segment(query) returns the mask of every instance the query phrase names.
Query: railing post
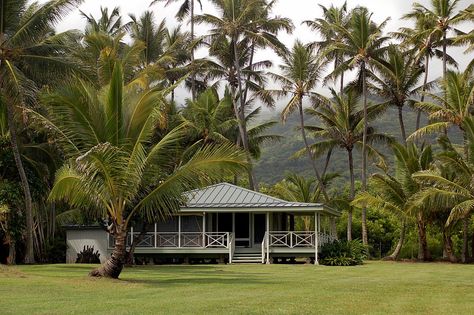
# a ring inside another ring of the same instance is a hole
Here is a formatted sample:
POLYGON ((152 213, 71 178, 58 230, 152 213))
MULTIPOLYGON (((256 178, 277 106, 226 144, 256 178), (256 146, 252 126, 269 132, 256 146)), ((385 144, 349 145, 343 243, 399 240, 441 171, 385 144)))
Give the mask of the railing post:
POLYGON ((131 226, 130 231, 130 241, 129 246, 131 246, 133 242, 133 235, 134 231, 133 230, 133 226, 131 226))
POLYGON ((178 248, 181 248, 181 216, 178 216, 178 248))
POLYGON ((155 221, 154 226, 154 247, 157 248, 157 224, 155 221))
POLYGON ((266 214, 266 242, 266 264, 270 264, 269 243, 270 245, 270 221, 269 223, 270 218, 270 214, 268 211, 266 214))
POLYGON ((315 212, 315 235, 314 239, 315 255, 314 265, 319 265, 318 256, 318 242, 319 224, 319 216, 317 212, 315 212))
POLYGON ((293 248, 293 232, 289 232, 290 242, 290 248, 293 248))
POLYGON ((202 245, 203 248, 207 247, 206 246, 206 214, 207 213, 203 212, 203 222, 202 220, 203 228, 202 245))

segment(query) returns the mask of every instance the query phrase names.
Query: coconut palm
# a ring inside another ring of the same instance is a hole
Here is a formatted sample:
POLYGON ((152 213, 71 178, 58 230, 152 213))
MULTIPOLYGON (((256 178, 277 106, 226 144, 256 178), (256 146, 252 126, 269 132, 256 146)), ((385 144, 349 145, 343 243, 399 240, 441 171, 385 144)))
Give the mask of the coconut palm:
MULTIPOLYGON (((353 153, 354 149, 361 148, 363 139, 363 110, 358 108, 359 97, 356 96, 354 91, 349 90, 345 95, 337 94, 335 90, 331 89, 332 99, 322 98, 315 108, 310 108, 306 110, 307 114, 316 118, 321 122, 321 126, 307 126, 307 129, 311 134, 318 141, 311 145, 310 149, 316 157, 336 148, 341 148, 347 152, 350 177, 350 201, 352 201, 355 195, 355 179, 353 153)), ((369 127, 367 136, 369 152, 371 156, 381 157, 377 150, 370 145, 375 142, 391 142, 390 137, 384 135, 376 132, 374 128, 369 127)), ((368 120, 373 121, 383 113, 387 108, 386 104, 370 105, 367 110, 368 120)), ((352 240, 352 208, 349 208, 347 230, 347 239, 352 240)))
POLYGON ((316 56, 314 50, 310 47, 301 43, 300 41, 296 41, 289 55, 283 56, 283 65, 280 66, 281 74, 272 73, 270 74, 275 80, 281 84, 281 90, 273 92, 280 96, 285 96, 289 95, 291 98, 282 111, 281 116, 282 121, 286 121, 290 114, 297 110, 299 115, 299 123, 302 137, 304 142, 306 153, 310 162, 325 200, 329 202, 329 197, 327 193, 320 173, 317 167, 306 133, 304 118, 303 104, 304 98, 317 98, 320 96, 314 90, 324 70, 322 63, 316 56))
POLYGON ((427 36, 430 39, 440 40, 443 54, 442 56, 443 62, 443 79, 446 79, 448 58, 447 51, 447 47, 452 43, 452 39, 447 38, 449 31, 453 30, 455 25, 459 24, 462 20, 460 13, 456 10, 459 0, 430 0, 430 7, 427 7, 417 2, 413 3, 412 7, 412 11, 404 16, 405 19, 428 20, 428 23, 425 23, 427 36))
POLYGON ((129 23, 125 24, 122 23, 122 18, 119 7, 114 7, 110 13, 107 7, 101 7, 100 10, 101 11, 99 19, 97 19, 91 14, 88 15, 82 11, 80 12, 83 18, 87 20, 85 31, 86 34, 95 33, 103 33, 111 36, 115 36, 125 31, 130 24, 129 23))
POLYGON ((58 75, 69 69, 72 61, 63 54, 69 50, 67 44, 70 33, 55 34, 52 27, 70 10, 77 6, 82 1, 74 0, 60 0, 48 1, 41 4, 35 3, 28 5, 28 1, 18 0, 3 0, 2 4, 0 30, 0 88, 1 95, 0 100, 5 105, 9 132, 15 159, 24 193, 25 203, 26 229, 26 250, 25 263, 34 263, 33 242, 33 222, 32 201, 30 189, 19 150, 19 146, 17 134, 17 122, 15 118, 15 109, 35 102, 35 97, 39 84, 45 83, 52 84, 58 79, 58 75), (44 71, 45 67, 49 71, 44 71))
MULTIPOLYGON (((454 44, 459 44, 463 45, 467 44, 468 46, 465 52, 466 54, 471 53, 474 49, 474 28, 468 32, 459 34, 455 39, 454 44)), ((462 20, 467 21, 474 21, 474 4, 472 4, 461 12, 461 16, 462 20)), ((474 69, 474 59, 467 65, 466 70, 468 72, 473 73, 474 69)))
MULTIPOLYGON (((309 20, 302 22, 318 33, 323 39, 310 44, 314 46, 321 52, 327 49, 337 43, 342 44, 344 38, 343 33, 338 30, 341 28, 346 28, 350 19, 350 15, 348 13, 347 2, 345 2, 340 8, 332 5, 328 8, 320 4, 319 5, 323 12, 323 18, 317 18, 314 20, 309 20)), ((334 67, 336 70, 345 57, 338 51, 333 51, 325 56, 325 59, 329 62, 334 62, 334 67)), ((340 93, 343 93, 344 85, 344 75, 343 71, 340 75, 340 93)))
POLYGON ((111 84, 99 90, 84 82, 71 83, 57 91, 47 93, 42 97, 47 111, 46 117, 34 112, 35 117, 48 126, 57 137, 69 159, 58 172, 50 196, 50 200, 63 200, 73 207, 82 209, 97 219, 108 219, 108 230, 115 240, 115 246, 110 258, 99 268, 91 272, 91 276, 103 276, 117 278, 122 270, 125 258, 125 240, 129 222, 139 214, 145 216, 151 221, 164 217, 177 210, 183 201, 182 192, 219 179, 227 173, 233 174, 245 168, 244 154, 232 145, 205 146, 191 154, 184 154, 186 148, 180 148, 186 134, 185 126, 176 127, 157 141, 152 141, 156 126, 162 126, 166 123, 165 106, 164 100, 169 90, 162 90, 158 87, 150 89, 136 81, 124 86, 122 68, 120 64, 115 64, 111 84))
MULTIPOLYGON (((403 108, 409 103, 414 104, 412 97, 418 93, 418 83, 420 78, 423 74, 423 69, 419 64, 414 56, 407 51, 403 51, 394 45, 390 45, 387 51, 387 56, 385 62, 381 63, 376 66, 377 71, 377 75, 370 78, 373 84, 368 87, 375 93, 379 95, 391 105, 397 108, 402 141, 405 143, 407 138, 406 130, 403 115, 403 108)), ((427 87, 424 84, 423 88, 427 87)))
MULTIPOLYGON (((350 20, 346 28, 337 26, 338 31, 342 34, 344 38, 343 42, 336 43, 326 49, 324 55, 328 55, 336 53, 340 55, 346 56, 347 59, 343 62, 332 72, 331 76, 336 77, 340 74, 350 69, 358 69, 359 73, 359 81, 362 86, 364 117, 364 130, 362 154, 362 174, 361 178, 362 184, 362 190, 366 192, 367 182, 367 132, 368 126, 367 115, 368 99, 367 80, 368 72, 373 65, 382 63, 382 58, 386 50, 385 42, 389 39, 381 34, 388 20, 383 21, 381 24, 376 24, 372 19, 372 14, 364 7, 357 7, 352 11, 350 20)), ((367 235, 366 209, 362 209, 362 240, 366 246, 368 242, 367 235)))
POLYGON ((421 171, 431 169, 433 162, 433 154, 430 146, 426 146, 420 151, 414 143, 410 142, 404 145, 396 143, 392 145, 396 161, 396 174, 392 176, 388 174, 373 174, 371 182, 372 191, 359 194, 352 204, 363 206, 379 207, 395 214, 401 218, 401 223, 400 238, 392 254, 387 257, 391 259, 398 259, 404 242, 407 222, 407 218, 415 217, 418 229, 419 245, 418 259, 423 260, 430 260, 431 257, 428 249, 426 233, 426 224, 425 213, 430 210, 426 205, 420 204, 414 205, 411 200, 422 188, 413 178, 412 175, 421 171))
MULTIPOLYGON (((238 122, 242 145, 245 151, 249 151, 247 127, 245 123, 245 106, 247 103, 245 97, 245 88, 243 84, 244 77, 242 73, 241 56, 241 52, 237 48, 242 42, 246 43, 251 47, 257 45, 256 47, 270 47, 278 52, 285 51, 285 46, 277 39, 276 32, 282 28, 289 27, 287 18, 282 22, 280 18, 270 18, 270 11, 273 5, 273 1, 269 4, 264 0, 213 0, 212 2, 218 11, 218 15, 204 14, 196 17, 196 22, 210 25, 211 29, 207 36, 214 43, 220 43, 229 42, 231 51, 233 54, 233 65, 236 75, 237 90, 233 96, 234 100, 234 111, 238 122)), ((249 184, 252 189, 257 189, 252 170, 250 168, 249 175, 249 184)), ((248 154, 248 161, 251 165, 251 158, 248 154)))

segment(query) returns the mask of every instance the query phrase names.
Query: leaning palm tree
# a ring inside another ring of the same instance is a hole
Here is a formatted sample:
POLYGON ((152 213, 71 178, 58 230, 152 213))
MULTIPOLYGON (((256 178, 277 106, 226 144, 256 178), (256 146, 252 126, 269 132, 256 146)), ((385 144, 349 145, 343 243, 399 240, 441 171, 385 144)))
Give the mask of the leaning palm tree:
POLYGON ((30 188, 21 157, 17 135, 17 122, 15 118, 16 109, 35 102, 35 96, 40 84, 45 83, 51 85, 58 79, 58 75, 69 69, 73 62, 62 53, 70 51, 67 44, 71 34, 67 33, 54 34, 53 26, 70 10, 74 9, 82 0, 53 0, 40 4, 35 2, 29 6, 27 0, 5 0, 1 2, 0 19, 0 61, 0 102, 5 104, 10 137, 15 160, 24 193, 26 225, 26 248, 25 263, 34 263, 33 240, 33 219, 32 200, 30 188), (44 71, 45 67, 49 71, 44 71))
MULTIPOLYGON (((325 50, 324 55, 337 53, 348 58, 337 67, 330 76, 335 77, 344 72, 350 69, 358 69, 359 73, 359 81, 362 86, 364 117, 364 126, 362 154, 362 174, 361 178, 362 184, 362 190, 366 192, 367 184, 367 138, 368 122, 367 117, 368 97, 367 82, 368 72, 372 65, 382 63, 382 58, 386 50, 385 42, 389 39, 381 34, 386 24, 388 19, 384 21, 380 24, 376 24, 372 19, 372 14, 364 7, 357 7, 352 11, 350 20, 346 28, 337 26, 338 31, 343 34, 344 40, 340 43, 336 43, 325 50)), ((366 209, 362 209, 362 240, 366 246, 368 242, 367 234, 366 209)))
POLYGON ((120 274, 125 261, 125 241, 129 223, 138 215, 146 216, 150 222, 172 214, 185 201, 182 196, 183 192, 220 179, 227 174, 232 175, 245 169, 245 155, 233 145, 215 145, 205 146, 190 154, 181 145, 186 135, 186 127, 182 125, 175 128, 161 137, 158 141, 152 141, 156 134, 156 126, 164 126, 166 119, 164 99, 170 90, 163 90, 157 87, 149 89, 138 82, 133 82, 124 86, 122 67, 116 63, 110 85, 98 90, 85 82, 74 82, 57 91, 47 93, 42 97, 47 111, 46 117, 34 112, 35 117, 48 126, 61 144, 68 158, 63 167, 57 172, 55 182, 50 195, 50 200, 63 200, 73 207, 81 209, 97 219, 106 219, 108 231, 115 240, 115 246, 110 258, 100 267, 92 271, 90 275, 117 278, 120 274))
POLYGON ((277 82, 281 83, 281 91, 274 91, 277 95, 282 96, 290 95, 291 98, 282 111, 281 116, 282 121, 286 121, 290 114, 297 110, 299 114, 299 122, 301 134, 305 147, 306 153, 325 200, 329 202, 329 197, 327 193, 320 173, 317 167, 306 133, 304 117, 303 104, 304 99, 308 97, 313 98, 317 98, 320 96, 314 90, 324 70, 321 62, 316 56, 314 50, 310 47, 301 43, 300 41, 296 41, 289 55, 283 56, 283 65, 280 66, 281 74, 270 73, 277 82))
MULTIPOLYGON (((350 177, 350 201, 354 200, 355 192, 355 181, 353 151, 362 147, 363 135, 363 110, 358 108, 359 98, 356 96, 354 91, 349 90, 345 95, 337 94, 335 90, 331 89, 332 99, 322 98, 315 108, 310 108, 306 110, 307 114, 316 118, 321 122, 321 126, 307 126, 307 129, 314 138, 319 140, 310 146, 310 150, 317 156, 337 148, 341 148, 347 152, 350 177)), ((390 137, 376 132, 374 128, 369 127, 367 131, 367 138, 369 155, 380 158, 383 158, 371 144, 382 141, 387 143, 392 141, 390 137)), ((369 122, 373 121, 383 113, 387 109, 387 104, 370 105, 367 109, 367 114, 369 122)), ((352 207, 350 207, 348 215, 347 232, 347 239, 352 240, 352 207)))
POLYGON ((393 213, 401 218, 400 238, 392 254, 387 257, 389 259, 398 259, 404 242, 407 224, 407 220, 412 217, 415 217, 418 229, 419 245, 418 259, 423 260, 430 260, 431 257, 428 248, 427 242, 426 223, 425 214, 430 208, 425 205, 421 204, 414 205, 411 199, 423 188, 411 176, 417 172, 430 169, 433 164, 433 155, 430 145, 419 150, 413 141, 403 145, 398 143, 392 145, 396 161, 396 172, 394 176, 387 174, 374 174, 371 181, 372 191, 363 193, 356 197, 353 203, 360 206, 369 206, 381 208, 393 213))

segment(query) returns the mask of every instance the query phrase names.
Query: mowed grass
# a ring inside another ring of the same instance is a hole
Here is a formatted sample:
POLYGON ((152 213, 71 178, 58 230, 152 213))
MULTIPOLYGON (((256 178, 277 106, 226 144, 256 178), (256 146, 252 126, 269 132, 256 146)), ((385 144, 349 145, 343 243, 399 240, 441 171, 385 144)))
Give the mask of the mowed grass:
POLYGON ((10 267, 0 266, 0 314, 7 314, 474 314, 474 265, 369 262, 363 266, 353 267, 330 267, 307 265, 204 265, 182 266, 154 266, 126 268, 121 276, 121 280, 93 279, 86 276, 92 265, 43 265, 10 267))

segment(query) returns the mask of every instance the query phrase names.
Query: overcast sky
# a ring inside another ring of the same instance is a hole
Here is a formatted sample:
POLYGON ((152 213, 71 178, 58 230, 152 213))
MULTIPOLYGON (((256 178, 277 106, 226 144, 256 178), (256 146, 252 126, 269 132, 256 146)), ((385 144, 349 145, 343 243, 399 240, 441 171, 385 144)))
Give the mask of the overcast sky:
MULTIPOLYGON (((274 14, 290 18, 293 22, 296 28, 293 34, 280 34, 279 38, 290 48, 295 39, 299 39, 304 42, 310 42, 317 39, 316 35, 305 26, 301 25, 302 21, 321 16, 321 10, 318 5, 330 6, 332 4, 340 6, 345 0, 279 0, 274 10, 274 14)), ((182 0, 178 0, 176 4, 165 7, 162 2, 150 7, 151 0, 85 0, 79 9, 88 14, 99 15, 101 6, 111 8, 119 6, 122 14, 128 21, 128 14, 132 13, 138 16, 143 12, 150 9, 154 11, 158 21, 166 17, 169 26, 174 26, 178 23, 173 19, 182 0)), ((346 0, 350 9, 359 5, 368 7, 374 14, 374 20, 379 23, 389 17, 390 19, 386 29, 387 32, 396 30, 402 25, 406 26, 408 22, 400 19, 401 16, 409 11, 414 1, 406 0, 346 0)), ((77 10, 68 15, 65 20, 58 25, 58 30, 64 30, 74 28, 82 29, 85 23, 84 18, 82 18, 77 10)), ((456 49, 450 48, 448 52, 453 55, 460 65, 460 69, 464 69, 468 62, 474 58, 473 52, 467 56, 463 54, 463 49, 456 49)), ((432 79, 440 76, 442 71, 440 63, 435 62, 430 70, 432 79)), ((214 13, 215 11, 212 5, 205 0, 202 0, 204 13, 214 13)), ((461 0, 457 9, 462 9, 468 6, 473 1, 467 0, 461 0)), ((198 35, 205 33, 205 27, 199 27, 197 30, 198 35)), ((430 0, 419 0, 420 3, 429 6, 430 0)), ((278 63, 275 57, 271 57, 275 62, 278 63)), ((198 9, 196 15, 202 12, 198 9)), ((268 53, 263 57, 268 58, 268 53)), ((185 28, 189 26, 184 25, 185 28)))

